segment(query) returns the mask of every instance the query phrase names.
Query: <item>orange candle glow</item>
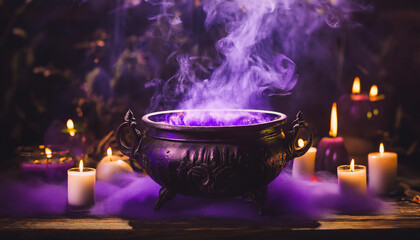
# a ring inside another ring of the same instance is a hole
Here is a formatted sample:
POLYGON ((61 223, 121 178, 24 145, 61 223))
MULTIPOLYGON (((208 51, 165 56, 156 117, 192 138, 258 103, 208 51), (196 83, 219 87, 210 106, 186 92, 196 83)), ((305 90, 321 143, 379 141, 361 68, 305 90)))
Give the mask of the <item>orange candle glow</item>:
POLYGON ((75 132, 76 132, 74 128, 74 124, 72 120, 73 119, 68 119, 67 123, 66 123, 68 131, 70 135, 71 136, 75 136, 75 132))
POLYGON ((337 107, 335 101, 332 106, 331 114, 330 129, 329 135, 332 137, 336 137, 337 135, 338 122, 337 119, 337 107))
POLYGON ((107 150, 107 154, 109 161, 112 161, 112 150, 110 146, 107 150))
POLYGON ((360 78, 359 77, 355 77, 354 82, 353 80, 352 93, 355 94, 360 94, 361 90, 360 78))
POLYGON ((369 93, 369 97, 376 97, 378 94, 378 87, 376 85, 372 85, 372 86, 369 93))

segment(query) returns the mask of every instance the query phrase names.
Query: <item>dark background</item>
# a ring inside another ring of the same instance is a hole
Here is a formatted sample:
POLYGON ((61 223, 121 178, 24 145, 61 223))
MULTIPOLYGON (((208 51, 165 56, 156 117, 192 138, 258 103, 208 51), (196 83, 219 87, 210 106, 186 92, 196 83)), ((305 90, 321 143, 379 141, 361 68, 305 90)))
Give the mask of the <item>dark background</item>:
MULTIPOLYGON (((0 0, 0 148, 2 169, 18 164, 14 153, 17 146, 41 144, 47 141, 45 134, 52 124, 64 124, 67 119, 71 118, 85 126, 94 142, 103 137, 120 123, 127 108, 133 109, 138 117, 147 111, 154 88, 144 88, 144 84, 157 77, 167 79, 176 73, 176 64, 165 61, 174 47, 150 36, 156 36, 154 22, 147 19, 158 11, 157 7, 144 2, 131 6, 123 5, 133 1, 111 0, 80 1, 64 0, 36 0, 27 2, 15 0, 0 0)), ((331 47, 331 56, 319 59, 308 58, 303 54, 292 58, 297 65, 300 78, 293 92, 287 96, 269 98, 272 109, 286 113, 291 120, 300 109, 314 129, 317 140, 328 135, 331 104, 344 94, 350 93, 354 77, 359 76, 362 81, 362 91, 367 91, 372 84, 377 84, 381 93, 386 94, 388 107, 393 115, 386 129, 372 141, 385 141, 391 150, 398 152, 400 161, 420 170, 420 153, 418 145, 420 133, 420 102, 419 98, 420 76, 420 2, 415 0, 372 0, 374 10, 353 16, 363 26, 354 28, 331 29, 327 26, 315 34, 328 34, 331 47)), ((222 33, 216 31, 206 32, 203 27, 204 14, 192 2, 181 7, 183 26, 189 34, 189 46, 197 44, 202 48, 211 47, 222 33)))

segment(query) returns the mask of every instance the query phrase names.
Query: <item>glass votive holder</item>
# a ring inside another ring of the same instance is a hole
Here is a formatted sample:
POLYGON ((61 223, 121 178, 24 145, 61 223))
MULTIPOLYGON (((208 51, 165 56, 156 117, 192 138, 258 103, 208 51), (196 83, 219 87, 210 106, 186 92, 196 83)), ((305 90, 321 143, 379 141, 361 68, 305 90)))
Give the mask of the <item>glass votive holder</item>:
POLYGON ((60 182, 66 180, 66 174, 67 170, 74 166, 74 160, 69 150, 65 149, 56 146, 46 145, 48 146, 41 145, 36 146, 22 146, 17 149, 17 156, 20 162, 21 175, 24 179, 28 179, 32 178, 37 177, 50 182, 60 182))

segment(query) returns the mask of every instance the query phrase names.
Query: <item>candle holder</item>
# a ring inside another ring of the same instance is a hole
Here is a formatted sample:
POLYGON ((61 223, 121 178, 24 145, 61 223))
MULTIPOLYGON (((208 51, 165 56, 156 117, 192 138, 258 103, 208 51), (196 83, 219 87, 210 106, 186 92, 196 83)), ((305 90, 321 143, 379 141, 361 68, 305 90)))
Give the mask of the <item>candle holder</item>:
POLYGON ((20 162, 21 173, 21 177, 25 179, 29 179, 34 177, 38 177, 44 180, 51 182, 58 182, 62 181, 66 179, 66 174, 67 170, 74 166, 74 160, 69 150, 60 147, 49 145, 46 146, 42 145, 37 146, 22 146, 17 149, 17 156, 20 162))

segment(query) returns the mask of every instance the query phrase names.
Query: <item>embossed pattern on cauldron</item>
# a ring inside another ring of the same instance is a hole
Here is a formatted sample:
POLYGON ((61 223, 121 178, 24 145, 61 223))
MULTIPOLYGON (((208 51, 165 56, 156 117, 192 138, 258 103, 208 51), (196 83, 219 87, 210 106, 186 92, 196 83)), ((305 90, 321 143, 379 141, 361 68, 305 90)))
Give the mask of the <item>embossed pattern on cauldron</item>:
POLYGON ((134 166, 137 162, 155 182, 162 186, 155 209, 160 209, 165 202, 171 199, 178 193, 183 195, 216 198, 222 198, 240 196, 256 203, 261 214, 265 198, 267 185, 277 177, 289 160, 304 154, 312 144, 312 134, 306 122, 304 122, 300 112, 293 124, 293 130, 285 134, 282 128, 287 116, 281 113, 257 110, 228 110, 232 111, 243 111, 261 114, 266 114, 271 117, 271 121, 257 124, 233 126, 187 126, 171 125, 165 122, 157 121, 167 114, 183 113, 190 110, 175 110, 149 114, 142 117, 144 128, 142 132, 136 129, 137 122, 131 111, 127 112, 124 122, 117 131, 117 141, 122 152, 129 156, 134 166), (309 135, 307 143, 302 149, 295 149, 297 137, 301 128, 307 129, 309 135), (122 139, 122 130, 125 126, 129 129, 132 140, 131 146, 127 146, 122 139))

